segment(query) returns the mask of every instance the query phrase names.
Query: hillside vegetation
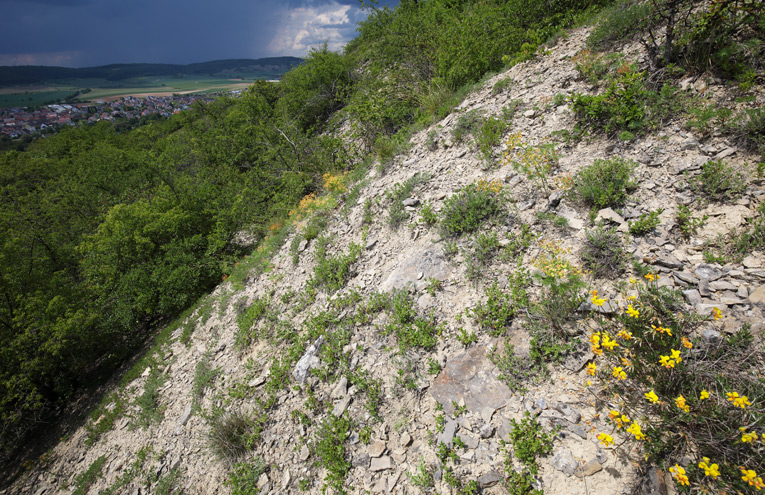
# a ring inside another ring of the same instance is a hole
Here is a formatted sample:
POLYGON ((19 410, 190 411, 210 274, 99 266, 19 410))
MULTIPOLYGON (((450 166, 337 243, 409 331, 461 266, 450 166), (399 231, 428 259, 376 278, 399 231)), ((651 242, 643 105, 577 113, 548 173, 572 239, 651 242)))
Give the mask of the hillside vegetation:
MULTIPOLYGON (((764 16, 760 2, 726 0, 710 4, 679 0, 643 3, 572 0, 553 1, 405 0, 395 9, 373 9, 343 54, 317 49, 278 84, 258 83, 239 99, 223 99, 122 134, 107 124, 71 129, 0 156, 2 235, 0 290, 0 451, 10 473, 19 466, 17 445, 36 436, 69 402, 105 379, 162 329, 153 346, 94 413, 76 448, 92 447, 124 427, 153 429, 177 403, 163 402, 169 368, 193 369, 192 401, 180 425, 206 426, 208 447, 225 465, 227 484, 234 493, 252 493, 275 484, 276 461, 256 462, 252 453, 311 459, 300 489, 347 491, 346 477, 361 465, 349 453, 352 445, 389 441, 392 392, 436 422, 436 433, 396 426, 399 450, 430 442, 435 451, 409 461, 408 484, 427 492, 438 484, 465 495, 492 487, 500 480, 471 479, 460 465, 460 438, 443 434, 482 418, 492 439, 498 417, 434 395, 437 409, 420 406, 424 390, 461 347, 492 361, 508 390, 519 391, 551 373, 546 366, 576 354, 582 325, 592 328, 590 374, 604 380, 596 401, 615 404, 610 420, 635 442, 646 439, 645 458, 668 469, 682 488, 684 455, 711 456, 723 473, 722 486, 753 491, 765 468, 751 439, 735 441, 742 432, 763 432, 762 346, 746 327, 713 338, 699 334, 720 310, 700 298, 688 312, 680 295, 657 282, 657 266, 683 271, 683 260, 646 257, 630 264, 623 234, 629 233, 634 251, 695 238, 706 219, 678 206, 672 229, 648 243, 668 214, 651 199, 651 209, 628 202, 640 185, 636 170, 650 166, 612 155, 562 172, 562 151, 609 139, 611 151, 635 155, 669 125, 682 126, 702 139, 724 137, 764 163, 762 88, 764 16), (378 273, 397 252, 417 255, 439 267, 443 255, 459 267, 420 275, 408 292, 378 273), (597 19, 587 42, 534 73, 523 62, 540 60, 572 24, 597 19), (582 218, 557 209, 563 199, 590 214, 580 265, 561 244, 540 239, 572 227, 585 236, 582 218), (729 84, 741 97, 729 107, 682 91, 703 74, 729 84), (472 171, 429 162, 424 151, 444 150, 449 161, 475 152, 472 171), (573 126, 535 126, 533 118, 568 106, 573 126), (533 93, 535 84, 562 91, 572 80, 556 73, 556 62, 579 78, 571 90, 553 95, 533 93), (292 371, 313 343, 312 377, 292 371), (224 393, 209 393, 221 373, 216 358, 229 376, 224 393), (525 358, 512 353, 520 327, 527 337, 525 358), (620 285, 609 280, 629 273, 644 282, 620 285), (482 102, 465 109, 465 97, 480 90, 482 102), (647 412, 641 402, 654 397, 663 408, 647 412), (451 284, 457 295, 448 305, 441 284, 451 284), (697 345, 698 354, 680 360, 679 351, 697 345), (627 54, 596 52, 622 43, 627 54), (509 67, 513 75, 480 82, 509 67), (385 369, 395 380, 382 380, 374 369, 385 369), (733 360, 718 373, 713 367, 723 359, 733 360), (198 361, 174 361, 187 353, 198 361), (399 160, 411 148, 420 154, 399 160), (387 247, 373 255, 376 241, 387 247), (494 109, 492 97, 507 103, 494 109)), ((535 419, 511 419, 503 431, 507 464, 501 480, 510 493, 538 493, 539 458, 551 452, 553 415, 543 431, 535 419)), ((696 174, 684 176, 684 190, 708 201, 746 200, 739 206, 755 208, 754 179, 727 165, 722 150, 696 174)), ((708 262, 737 263, 765 245, 765 211, 761 206, 735 236, 701 242, 708 262)), ((164 454, 143 446, 106 491, 117 493, 164 454)), ((95 450, 75 479, 75 493, 88 493, 108 458, 95 450)), ((183 466, 165 462, 146 482, 170 494, 183 466)), ((703 471, 684 464, 694 482, 714 487, 703 471)), ((371 472, 391 469, 381 466, 383 449, 371 460, 371 472)), ((695 269, 701 280, 713 279, 713 267, 695 269)), ((545 407, 512 400, 536 415, 545 407)), ((614 438, 604 431, 596 437, 606 447, 614 438)), ((298 485, 287 470, 282 487, 298 485)))

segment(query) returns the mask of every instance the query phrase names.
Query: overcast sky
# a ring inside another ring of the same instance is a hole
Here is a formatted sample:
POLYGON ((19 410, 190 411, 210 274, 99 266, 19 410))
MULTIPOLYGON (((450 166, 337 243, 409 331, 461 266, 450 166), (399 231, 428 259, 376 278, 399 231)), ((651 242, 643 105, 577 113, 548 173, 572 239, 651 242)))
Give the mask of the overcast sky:
MULTIPOLYGON (((337 50, 355 36, 356 23, 366 16, 358 0, 34 0, 0 0, 0 65, 52 65, 78 67, 137 62, 182 64, 232 58, 258 58, 276 56, 305 56, 310 48, 320 46, 326 41, 330 49, 337 50)), ((398 0, 382 0, 379 5, 395 5, 398 0)))

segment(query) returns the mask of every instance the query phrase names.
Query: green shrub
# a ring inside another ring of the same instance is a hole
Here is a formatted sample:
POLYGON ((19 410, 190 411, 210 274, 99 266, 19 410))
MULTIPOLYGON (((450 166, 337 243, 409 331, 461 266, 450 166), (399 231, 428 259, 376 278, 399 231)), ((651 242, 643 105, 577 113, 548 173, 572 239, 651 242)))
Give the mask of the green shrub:
POLYGON ((532 476, 537 476, 539 467, 536 458, 549 455, 552 451, 552 445, 555 438, 555 432, 545 433, 536 419, 531 417, 530 413, 526 412, 524 417, 519 423, 515 419, 511 419, 511 430, 509 434, 510 443, 513 448, 513 452, 516 457, 528 470, 532 476))
POLYGON ((258 495, 259 491, 257 484, 260 476, 266 471, 266 465, 259 460, 248 463, 236 463, 228 474, 228 478, 224 481, 224 485, 231 487, 232 495, 258 495))
POLYGON ((329 241, 327 238, 322 238, 321 242, 318 242, 316 248, 316 256, 317 262, 314 270, 314 274, 310 281, 310 285, 316 287, 325 286, 332 291, 336 291, 342 288, 352 275, 351 268, 361 254, 361 247, 352 242, 347 253, 338 255, 333 257, 327 255, 327 245, 329 241))
POLYGON ((330 413, 325 421, 320 425, 315 448, 319 466, 327 470, 323 492, 329 487, 337 493, 345 494, 344 481, 346 476, 352 467, 350 462, 346 459, 345 441, 350 433, 351 421, 347 415, 335 416, 330 413))
POLYGON ((498 216, 502 209, 501 198, 501 185, 492 183, 479 182, 464 187, 456 194, 446 199, 441 212, 441 229, 443 234, 447 236, 458 236, 476 231, 485 221, 498 216))
POLYGON ((102 455, 91 464, 86 471, 80 474, 74 479, 75 489, 72 493, 75 495, 86 495, 89 489, 97 480, 106 462, 106 457, 102 455))
POLYGON ((697 192, 701 193, 714 200, 721 201, 737 198, 746 188, 743 175, 737 172, 727 165, 721 160, 711 160, 702 165, 701 174, 689 179, 690 186, 697 192))
POLYGON ((634 35, 639 33, 644 19, 648 14, 650 8, 648 3, 627 0, 618 2, 604 11, 601 15, 601 19, 592 30, 587 39, 587 45, 593 48, 601 50, 608 49, 619 43, 627 40, 634 35))
POLYGON ((237 316, 237 331, 235 337, 235 345, 237 349, 244 350, 258 338, 258 333, 256 327, 257 322, 267 313, 270 305, 270 301, 267 297, 261 298, 256 297, 251 305, 249 306, 237 316))
POLYGON ((387 335, 395 335, 400 352, 404 353, 408 350, 414 348, 431 349, 435 347, 439 335, 442 329, 436 325, 435 317, 422 317, 417 312, 414 301, 405 291, 399 291, 392 295, 389 316, 389 320, 384 327, 383 332, 387 335))
POLYGON ((221 371, 221 368, 213 368, 210 363, 209 354, 205 354, 196 364, 193 380, 192 395, 192 409, 199 409, 199 402, 202 398, 206 389, 208 389, 213 383, 221 371))
POLYGON ((609 54, 594 53, 586 50, 576 54, 572 60, 579 75, 592 85, 597 86, 608 80, 612 80, 615 73, 625 62, 625 58, 623 54, 619 53, 607 53, 609 54))
POLYGON ((586 239, 580 256, 585 267, 589 269, 596 278, 611 278, 624 273, 627 265, 627 255, 624 249, 622 235, 613 228, 605 228, 599 226, 596 228, 586 232, 586 239))
POLYGON ((386 195, 392 202, 389 212, 388 224, 395 230, 405 221, 410 217, 404 206, 403 201, 410 197, 416 186, 422 183, 426 182, 430 179, 429 175, 418 173, 403 182, 395 184, 391 190, 386 191, 386 195))
POLYGON ((763 203, 757 208, 754 217, 747 219, 747 228, 735 239, 733 251, 741 257, 752 252, 753 250, 765 247, 765 203, 763 203))
POLYGON ((652 231, 659 226, 660 222, 659 216, 664 210, 660 209, 641 214, 638 220, 628 222, 630 234, 637 236, 642 236, 652 231))
POLYGON ((503 335, 520 309, 527 303, 525 289, 522 283, 515 284, 509 293, 504 292, 496 282, 485 290, 486 302, 480 302, 474 307, 470 309, 470 313, 477 323, 490 335, 495 337, 503 335))
POLYGON ((633 190, 638 186, 633 177, 636 165, 634 161, 618 158, 611 159, 597 159, 590 165, 580 170, 575 177, 573 190, 586 205, 598 209, 623 205, 626 200, 628 192, 633 190))
POLYGON ((675 219, 682 236, 686 239, 697 233, 698 229, 702 227, 708 218, 707 214, 700 218, 693 218, 690 209, 685 205, 680 204, 677 209, 675 219))

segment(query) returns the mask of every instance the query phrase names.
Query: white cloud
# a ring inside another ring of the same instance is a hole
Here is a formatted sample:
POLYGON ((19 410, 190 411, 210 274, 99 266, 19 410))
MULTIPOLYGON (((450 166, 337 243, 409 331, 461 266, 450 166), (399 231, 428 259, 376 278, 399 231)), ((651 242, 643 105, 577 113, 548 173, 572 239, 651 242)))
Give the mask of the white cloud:
POLYGON ((286 56, 305 56, 311 48, 320 47, 326 42, 330 50, 335 51, 341 50, 353 34, 356 22, 351 20, 351 6, 333 2, 326 5, 297 8, 288 10, 282 13, 276 36, 272 39, 267 48, 271 55, 286 56))

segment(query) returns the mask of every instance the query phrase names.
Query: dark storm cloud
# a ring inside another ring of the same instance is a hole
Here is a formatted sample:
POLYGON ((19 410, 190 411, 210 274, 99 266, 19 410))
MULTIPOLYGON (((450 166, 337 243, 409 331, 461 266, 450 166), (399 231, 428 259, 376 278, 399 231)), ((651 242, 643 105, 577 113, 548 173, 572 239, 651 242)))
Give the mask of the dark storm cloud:
POLYGON ((49 65, 82 66, 132 62, 187 63, 226 58, 254 58, 284 55, 305 55, 310 48, 327 42, 330 49, 338 50, 355 35, 355 24, 365 16, 357 0, 226 0, 216 2, 205 0, 134 0, 130 2, 110 0, 0 0, 0 65, 38 64, 49 65))

